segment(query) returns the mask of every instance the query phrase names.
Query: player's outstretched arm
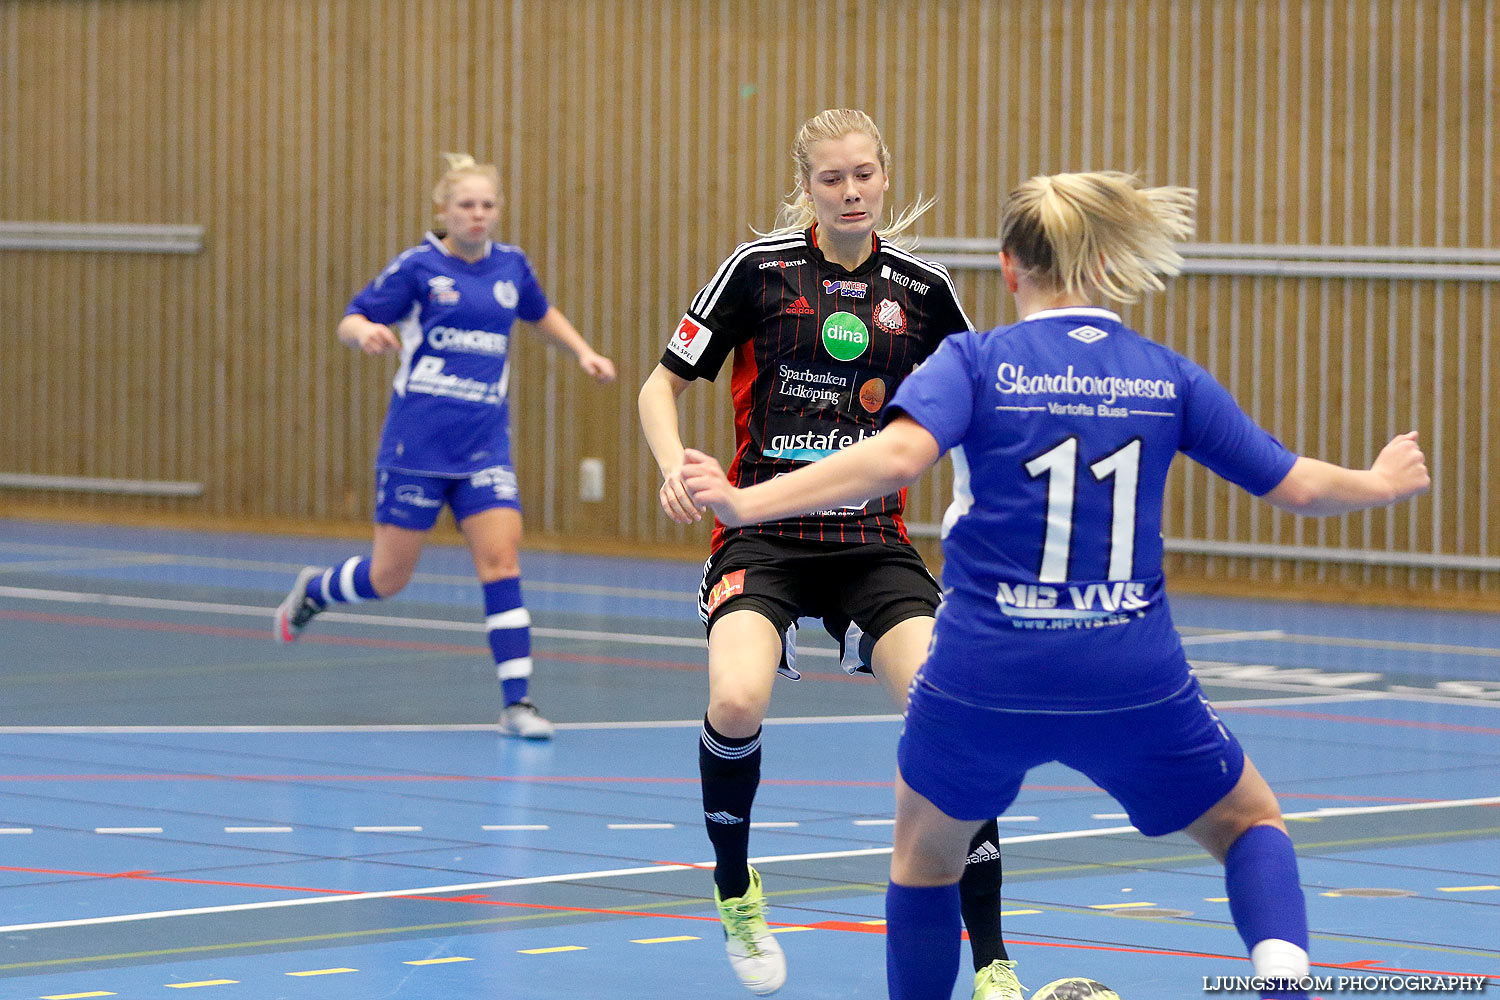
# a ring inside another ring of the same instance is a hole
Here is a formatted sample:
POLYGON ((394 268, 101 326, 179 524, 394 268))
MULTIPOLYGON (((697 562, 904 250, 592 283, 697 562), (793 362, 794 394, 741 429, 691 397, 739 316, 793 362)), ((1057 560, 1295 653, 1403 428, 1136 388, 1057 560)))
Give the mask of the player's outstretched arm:
POLYGON ((731 486, 715 458, 687 448, 681 476, 694 503, 701 507, 712 507, 720 521, 730 526, 776 520, 808 512, 884 496, 910 484, 940 458, 940 448, 930 432, 909 417, 899 416, 879 434, 830 456, 769 481, 742 489, 731 486))
POLYGON ((351 313, 344 316, 340 321, 337 328, 337 335, 340 341, 349 347, 356 348, 369 355, 396 353, 401 350, 401 343, 399 338, 390 327, 371 321, 362 314, 351 313))
POLYGON ((662 475, 663 483, 659 491, 659 502, 670 519, 679 523, 692 523, 702 519, 700 508, 694 505, 682 480, 684 448, 680 436, 677 400, 691 383, 658 364, 644 383, 638 397, 638 409, 644 434, 662 475))
POLYGON ((1283 481, 1264 496, 1266 500, 1281 509, 1304 515, 1319 516, 1340 514, 1394 504, 1428 491, 1431 482, 1423 453, 1417 443, 1417 431, 1413 431, 1394 437, 1382 450, 1369 470, 1355 470, 1300 456, 1283 481))
POLYGON ((616 370, 611 360, 593 350, 585 339, 561 311, 553 305, 535 324, 537 329, 555 343, 573 352, 581 368, 599 383, 607 385, 616 379, 616 370))

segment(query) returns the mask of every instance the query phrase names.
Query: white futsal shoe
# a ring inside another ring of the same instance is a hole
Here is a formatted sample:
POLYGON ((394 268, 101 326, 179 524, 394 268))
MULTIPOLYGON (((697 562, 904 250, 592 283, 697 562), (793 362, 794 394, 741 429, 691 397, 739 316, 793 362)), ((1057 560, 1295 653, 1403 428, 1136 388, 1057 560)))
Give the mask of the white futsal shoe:
POLYGON ((534 740, 550 740, 554 733, 554 725, 539 714, 537 708, 528 700, 522 699, 505 707, 499 718, 498 730, 505 735, 534 740))
POLYGON ((757 995, 768 995, 777 991, 786 981, 786 965, 783 950, 772 934, 765 917, 766 903, 759 874, 752 866, 749 870, 750 884, 743 896, 722 900, 715 888, 715 900, 726 938, 725 946, 732 967, 743 985, 757 995))
POLYGON ((309 566, 300 571, 291 590, 275 611, 274 633, 279 640, 286 643, 294 642, 302 630, 314 616, 326 609, 309 598, 307 594, 308 586, 313 579, 325 572, 325 568, 309 566))

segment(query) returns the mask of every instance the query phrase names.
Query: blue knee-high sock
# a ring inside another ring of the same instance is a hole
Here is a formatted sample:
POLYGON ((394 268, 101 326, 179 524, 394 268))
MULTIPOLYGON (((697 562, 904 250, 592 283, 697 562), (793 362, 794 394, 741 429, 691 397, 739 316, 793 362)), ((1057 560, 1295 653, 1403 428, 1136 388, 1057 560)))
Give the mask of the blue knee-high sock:
POLYGON ((308 585, 307 596, 321 606, 337 603, 358 603, 362 601, 379 599, 380 595, 374 589, 370 580, 371 558, 355 556, 348 559, 338 566, 327 569, 321 576, 313 578, 308 585))
MULTIPOLYGON (((1244 832, 1227 851, 1225 866, 1226 887, 1232 919, 1251 954, 1256 976, 1299 976, 1308 974, 1306 954, 1309 942, 1305 900, 1302 893, 1294 849, 1288 835, 1273 826, 1257 825, 1244 832)), ((1306 998, 1305 990, 1266 990, 1263 995, 1269 998, 1306 998)))
POLYGON ((519 576, 483 583, 488 639, 496 665, 505 704, 511 704, 526 698, 532 667, 530 637, 530 617, 523 605, 519 576))
POLYGON ((960 900, 958 884, 933 887, 909 887, 892 882, 888 886, 886 897, 887 941, 887 975, 890 1000, 949 1000, 956 980, 960 961, 960 900))

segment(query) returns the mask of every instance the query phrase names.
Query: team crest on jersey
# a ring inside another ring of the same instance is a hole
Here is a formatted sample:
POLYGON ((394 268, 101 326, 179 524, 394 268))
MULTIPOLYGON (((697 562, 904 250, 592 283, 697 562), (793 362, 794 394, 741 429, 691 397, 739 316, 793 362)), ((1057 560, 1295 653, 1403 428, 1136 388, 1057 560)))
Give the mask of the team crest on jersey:
POLYGON ((880 301, 874 312, 874 323, 881 329, 893 335, 900 335, 905 333, 907 329, 907 321, 901 306, 892 299, 887 298, 880 301))
POLYGON ((705 605, 707 614, 711 616, 718 607, 731 597, 744 593, 744 586, 745 570, 741 569, 726 574, 717 581, 709 593, 705 605))
POLYGON ((864 298, 868 291, 868 284, 864 282, 845 280, 824 279, 823 284, 826 293, 845 296, 853 298, 864 298))
POLYGON ((518 303, 519 299, 518 291, 514 283, 508 280, 498 280, 493 287, 494 297, 501 306, 506 309, 514 309, 518 303))
POLYGON ((461 295, 455 287, 454 279, 445 275, 439 275, 429 279, 429 297, 436 305, 449 306, 458 304, 461 295))
POLYGON ((697 365, 714 333, 710 329, 685 315, 680 322, 671 339, 668 347, 671 352, 690 364, 697 365))
POLYGON ((1085 344, 1093 344, 1107 337, 1109 333, 1095 327, 1086 325, 1068 331, 1068 336, 1085 344))

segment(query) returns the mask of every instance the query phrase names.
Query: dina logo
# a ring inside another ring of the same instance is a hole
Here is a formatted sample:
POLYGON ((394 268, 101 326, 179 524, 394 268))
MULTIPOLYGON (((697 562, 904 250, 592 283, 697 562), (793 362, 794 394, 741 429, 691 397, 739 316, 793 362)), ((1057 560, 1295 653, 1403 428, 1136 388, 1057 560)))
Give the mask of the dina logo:
POLYGON ((861 356, 868 348, 871 340, 868 328, 860 318, 849 312, 835 312, 828 317, 823 324, 821 335, 823 346, 831 356, 840 361, 851 361, 861 356))

